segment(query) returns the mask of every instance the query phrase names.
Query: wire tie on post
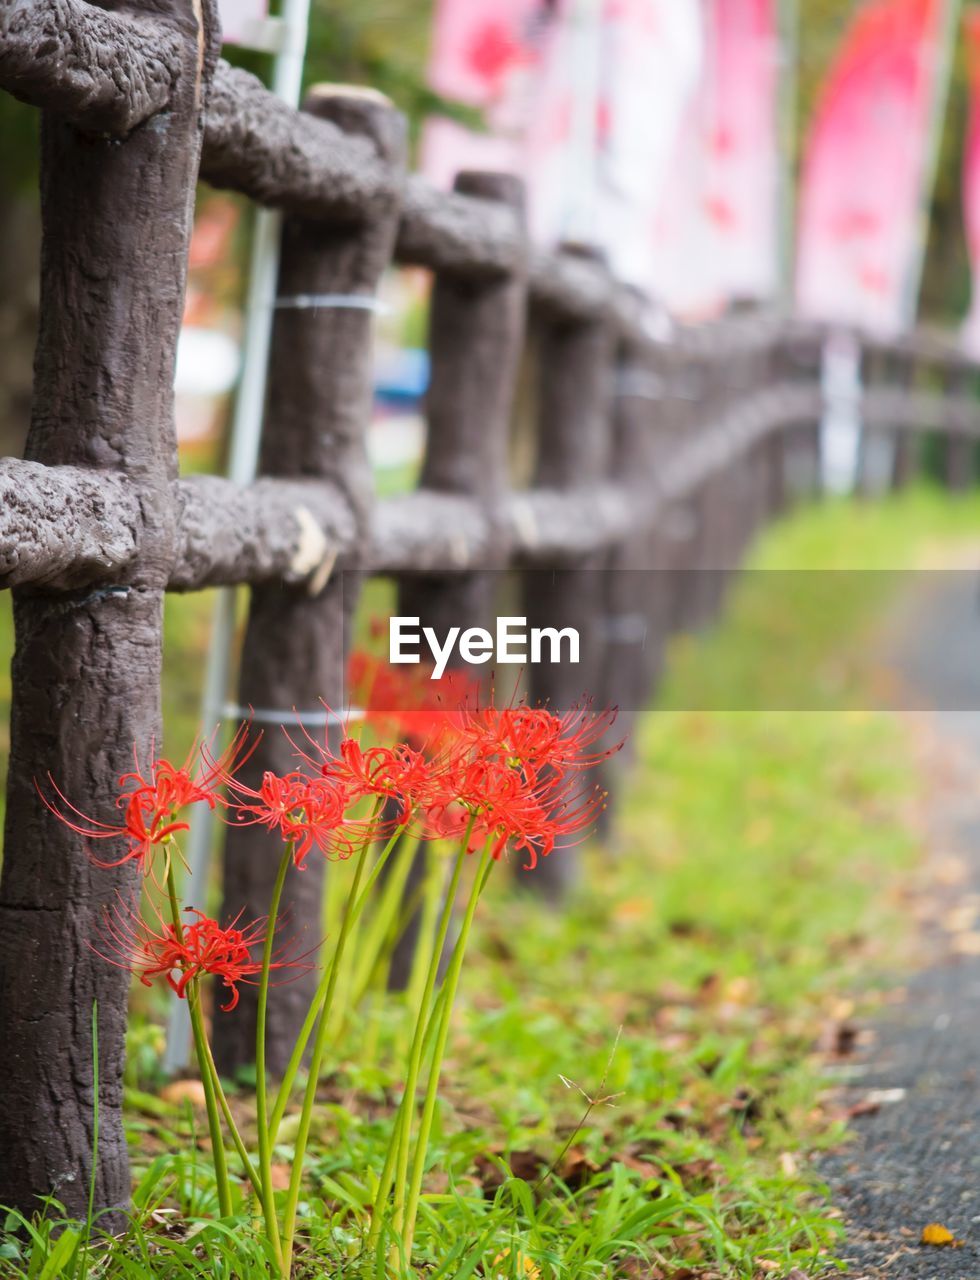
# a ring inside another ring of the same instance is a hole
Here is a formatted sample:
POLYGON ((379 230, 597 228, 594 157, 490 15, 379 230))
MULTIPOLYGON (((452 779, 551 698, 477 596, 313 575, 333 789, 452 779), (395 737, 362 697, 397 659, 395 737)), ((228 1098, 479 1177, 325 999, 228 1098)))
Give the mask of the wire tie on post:
POLYGON ((663 377, 651 371, 636 369, 620 369, 615 377, 614 393, 617 398, 633 398, 660 401, 666 398, 667 388, 663 377))
POLYGON ((286 295, 275 298, 272 305, 275 310, 292 309, 346 309, 370 311, 379 314, 389 314, 390 308, 378 298, 372 295, 327 293, 323 294, 306 294, 286 295))
POLYGON ((351 722, 364 720, 366 714, 364 708, 352 707, 343 714, 322 707, 316 710, 301 711, 295 708, 284 711, 275 709, 243 707, 233 703, 226 703, 223 709, 224 716, 229 719, 247 721, 262 724, 273 724, 286 725, 292 723, 311 728, 342 727, 351 722))

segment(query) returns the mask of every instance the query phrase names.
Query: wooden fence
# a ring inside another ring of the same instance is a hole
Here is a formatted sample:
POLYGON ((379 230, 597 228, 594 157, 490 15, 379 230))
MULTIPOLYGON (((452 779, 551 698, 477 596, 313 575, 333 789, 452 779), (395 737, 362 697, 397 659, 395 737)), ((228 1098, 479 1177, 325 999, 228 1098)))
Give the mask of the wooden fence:
MULTIPOLYGON (((551 589, 527 591, 527 615, 601 628, 602 656, 585 678, 602 698, 638 700, 656 677, 656 645, 636 645, 637 610, 660 636, 717 606, 717 592, 692 591, 679 601, 624 599, 621 576, 595 568, 731 568, 758 526, 816 483, 822 331, 781 316, 754 314, 656 339, 647 303, 581 248, 541 254, 524 237, 520 184, 505 175, 464 173, 448 195, 405 173, 405 123, 388 102, 370 91, 317 86, 300 114, 286 108, 249 75, 220 62, 211 0, 159 0, 97 7, 82 0, 27 0, 0 6, 0 87, 42 109, 42 300, 31 429, 25 459, 0 459, 0 587, 14 588, 16 644, 0 921, 0 1203, 32 1209, 36 1195, 54 1193, 74 1212, 84 1213, 92 1135, 91 1003, 98 1000, 100 1027, 100 1207, 125 1205, 130 1187, 120 1108, 128 975, 94 957, 87 944, 99 912, 120 884, 39 801, 34 782, 50 773, 80 807, 111 822, 114 782, 161 734, 160 680, 163 592, 247 583, 251 598, 238 701, 269 710, 334 701, 353 596, 337 569, 397 576, 402 609, 437 627, 483 623, 490 603, 490 570, 550 568, 551 589), (171 387, 197 175, 286 213, 260 478, 244 487, 215 476, 178 476, 171 387), (392 260, 433 271, 427 445, 421 484, 414 494, 375 503, 363 439, 371 405, 371 315, 378 278, 392 260), (511 412, 526 335, 532 351, 537 462, 531 486, 512 492, 507 458, 511 412)), ((970 438, 980 434, 971 367, 948 342, 919 334, 897 343, 864 343, 866 429, 946 434, 950 484, 968 481, 970 438)), ((271 871, 254 831, 240 830, 228 844, 224 872, 227 900, 261 914, 271 871)), ((315 919, 322 884, 315 869, 289 881, 294 919, 315 919)), ((542 675, 532 693, 562 704, 583 685, 583 671, 542 675)), ((272 1044, 294 1023, 307 992, 287 986, 272 1015, 272 1044)), ((218 1042, 226 1066, 248 1055, 248 1011, 218 1042)), ((556 896, 571 860, 550 858, 534 882, 556 896)), ((253 770, 285 765, 280 735, 267 732, 253 770)), ((898 450, 900 480, 911 454, 898 450)))

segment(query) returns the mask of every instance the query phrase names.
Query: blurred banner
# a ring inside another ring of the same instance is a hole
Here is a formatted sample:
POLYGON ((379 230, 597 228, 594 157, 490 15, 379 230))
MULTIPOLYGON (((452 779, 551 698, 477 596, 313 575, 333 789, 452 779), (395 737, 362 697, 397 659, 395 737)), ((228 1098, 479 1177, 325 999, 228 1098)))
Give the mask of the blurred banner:
POLYGON ((446 187, 460 167, 497 167, 522 173, 527 183, 529 219, 534 240, 548 246, 570 240, 598 245, 619 277, 657 296, 679 315, 717 311, 733 298, 766 298, 777 291, 779 166, 777 128, 778 52, 776 0, 460 0, 438 0, 430 81, 441 95, 480 109, 488 131, 483 135, 441 118, 427 123, 422 165, 433 182, 446 187))
MULTIPOLYGON (((667 182, 661 184, 653 226, 653 290, 676 312, 692 317, 717 312, 733 299, 759 299, 774 296, 778 287, 779 235, 779 153, 778 130, 779 53, 776 0, 702 0, 704 52, 694 94, 689 94, 675 138, 667 182)), ((692 20, 697 20, 696 4, 679 7, 692 20)))
POLYGON ((964 346, 973 357, 980 358, 980 6, 968 10, 964 16, 969 100, 962 180, 964 221, 972 274, 972 294, 970 311, 964 323, 961 336, 964 346))
POLYGON ((777 0, 712 0, 709 6, 707 68, 705 78, 707 98, 707 178, 702 207, 707 221, 718 286, 727 298, 757 299, 775 295, 778 285, 779 140, 778 133, 779 49, 777 0))
POLYGON ((688 126, 704 70, 703 8, 701 0, 608 0, 603 9, 601 48, 595 239, 606 252, 613 270, 622 278, 667 302, 670 273, 666 268, 679 248, 678 231, 688 225, 686 212, 692 184, 690 170, 698 168, 699 148, 678 148, 688 126), (673 217, 661 224, 665 203, 673 217))
POLYGON ((803 171, 798 239, 797 304, 804 315, 858 325, 886 334, 913 322, 919 257, 922 246, 922 195, 931 182, 929 154, 937 113, 943 98, 943 48, 950 0, 873 0, 858 11, 825 84, 810 130, 803 171))
POLYGON ((449 188, 459 169, 481 169, 523 172, 528 122, 539 83, 542 51, 549 29, 555 21, 558 5, 547 0, 437 0, 429 74, 430 85, 446 99, 478 110, 487 131, 479 132, 442 117, 431 117, 425 125, 422 141, 422 169, 437 186, 449 188))
POLYGON ((219 0, 218 7, 223 41, 227 43, 248 42, 252 35, 255 24, 266 18, 268 14, 268 0, 219 0))

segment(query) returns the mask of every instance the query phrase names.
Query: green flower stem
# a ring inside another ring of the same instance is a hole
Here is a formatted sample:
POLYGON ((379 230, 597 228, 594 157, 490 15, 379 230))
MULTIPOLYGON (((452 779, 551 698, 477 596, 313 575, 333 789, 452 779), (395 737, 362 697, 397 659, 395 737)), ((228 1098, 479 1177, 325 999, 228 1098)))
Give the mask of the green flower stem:
MULTIPOLYGON (((307 1045, 315 1027, 331 981, 333 968, 336 962, 336 953, 326 967, 314 995, 283 1075, 269 1122, 270 1145, 274 1145, 307 1045)), ((386 843, 375 863, 353 908, 353 924, 359 918, 368 900, 377 878, 405 828, 401 825, 386 843)))
POLYGON ((373 1249, 380 1234, 383 1216, 393 1180, 397 1175, 395 1214, 400 1212, 401 1193, 408 1168, 408 1148, 426 1024, 438 973, 439 963, 449 928, 454 903, 475 819, 471 817, 457 854, 427 971, 425 983, 419 999, 402 1103, 397 1116, 382 1177, 379 1183, 373 1207, 371 1229, 368 1240, 368 1250, 373 1249))
POLYGON ((220 1079, 210 1046, 205 1035, 203 1039, 203 1046, 212 1083, 219 1106, 246 1174, 260 1203, 262 1202, 262 1190, 261 1179, 252 1162, 232 1113, 220 1079))
MULTIPOLYGON (((232 1212, 232 1203, 219 1112, 209 1071, 207 1066, 206 1035, 199 999, 187 999, 199 1071, 204 1089, 216 1182, 221 1216, 228 1217, 232 1212)), ((172 862, 168 865, 166 881, 170 908, 175 937, 179 945, 183 946, 184 935, 180 904, 177 893, 172 862)))
POLYGON ((491 840, 484 847, 480 864, 444 983, 442 995, 443 1007, 435 1044, 416 1146, 408 1198, 405 1208, 403 1223, 396 1221, 396 1229, 402 1231, 402 1245, 406 1259, 410 1260, 426 1158, 438 1093, 442 1065, 465 952, 478 901, 487 882, 492 865, 491 840))
MULTIPOLYGON (((368 987, 378 966, 378 962, 390 933, 403 897, 405 884, 419 843, 418 836, 405 840, 398 850, 391 872, 385 883, 375 911, 357 953, 357 962, 352 976, 350 993, 352 1002, 355 1006, 368 987)), ((335 1017, 332 1029, 336 1032, 339 1028, 335 1017)))
POLYGON ((358 898, 360 885, 372 839, 370 834, 360 849, 337 944, 330 967, 329 977, 317 1024, 309 1072, 295 1144, 293 1161, 284 1217, 284 1233, 285 1275, 289 1275, 305 1154, 308 1141, 319 1075, 326 1043, 330 1009, 347 940, 364 898, 358 898))
MULTIPOLYGON (((414 1101, 405 1090, 396 1112, 385 1163, 378 1183, 372 1210, 372 1224, 364 1254, 369 1258, 375 1251, 380 1237, 384 1215, 384 1207, 391 1189, 399 1146, 398 1140, 406 1112, 411 1111, 414 1101)), ((435 999, 423 1036, 422 1060, 428 1051, 442 1012, 444 992, 440 990, 435 999)))
POLYGON ((256 1023, 256 1095, 259 1167, 262 1190, 261 1198, 265 1214, 266 1228, 277 1258, 281 1263, 281 1243, 272 1182, 272 1150, 268 1122, 268 1100, 266 1070, 266 1037, 269 987, 276 926, 283 889, 293 855, 294 843, 290 840, 285 845, 274 884, 267 921, 258 991, 256 1023))
POLYGON ((395 1192, 393 1218, 396 1230, 400 1229, 407 1185, 412 1126, 428 1019, 453 910, 473 825, 472 818, 456 859, 445 903, 432 949, 413 1036, 406 1086, 409 1103, 402 1118, 398 1141, 398 1156, 395 1180, 395 1192))
MULTIPOLYGON (((419 1005, 430 958, 439 909, 443 876, 437 859, 433 855, 432 846, 427 851, 429 864, 424 884, 424 893, 418 942, 413 959, 406 995, 406 1009, 416 1009, 419 1005)), ((404 1043, 400 1043, 400 1053, 405 1051, 404 1043)), ((401 1032, 398 1041, 403 1039, 401 1032)))

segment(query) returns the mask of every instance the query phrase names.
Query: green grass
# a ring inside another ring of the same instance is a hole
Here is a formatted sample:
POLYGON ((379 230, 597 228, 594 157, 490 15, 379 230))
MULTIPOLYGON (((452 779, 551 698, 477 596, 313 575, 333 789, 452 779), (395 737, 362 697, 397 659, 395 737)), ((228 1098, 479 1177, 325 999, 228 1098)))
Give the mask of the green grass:
MULTIPOLYGON (((587 851, 583 890, 563 913, 547 912, 498 874, 481 904, 439 1110, 416 1253, 420 1274, 432 1277, 654 1277, 687 1267, 697 1276, 754 1277, 766 1263, 816 1274, 832 1263, 839 1241, 838 1224, 813 1172, 811 1155, 840 1136, 814 1046, 847 994, 873 986, 896 960, 905 923, 897 889, 919 853, 901 815, 916 781, 907 743, 886 714, 855 710, 873 673, 862 656, 896 580, 868 574, 867 586, 788 609, 784 572, 741 577, 723 621, 708 634, 675 642, 658 710, 643 716, 635 736, 636 763, 612 848, 587 851), (840 709, 715 711, 726 705, 767 707, 817 705, 840 709)), ((212 1223, 214 1196, 192 1139, 202 1122, 156 1094, 159 1030, 144 1016, 134 1022, 128 1083, 130 1133, 137 1184, 133 1229, 90 1273, 107 1276, 262 1276, 266 1255, 244 1219, 212 1223)), ((357 1253, 397 1094, 396 1048, 404 1034, 399 1004, 391 999, 371 1011, 336 1047, 310 1161, 309 1244, 300 1275, 360 1276, 357 1253)), ((760 541, 751 565, 774 570, 910 568, 928 548, 980 533, 980 504, 919 490, 880 505, 831 504, 799 513, 760 541)), ((170 727, 192 734, 195 709, 186 674, 197 667, 207 614, 200 599, 169 602, 167 704, 170 727)), ((58 1248, 48 1223, 0 1271, 0 1275, 82 1275, 42 1267, 58 1248)), ((278 1158, 288 1157, 288 1118, 278 1158)))

